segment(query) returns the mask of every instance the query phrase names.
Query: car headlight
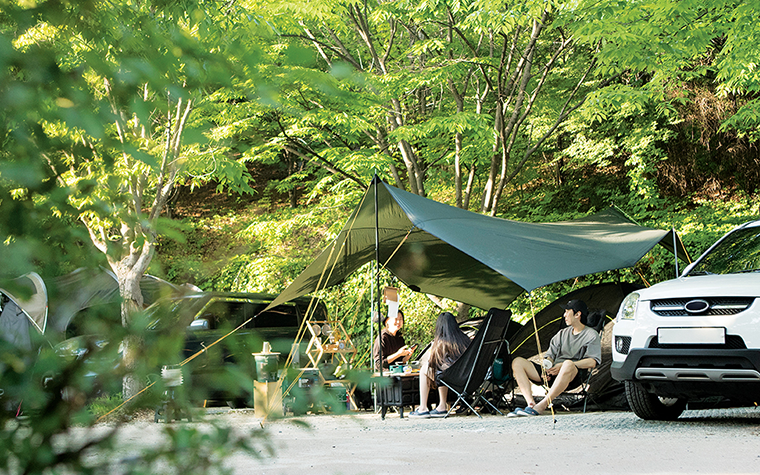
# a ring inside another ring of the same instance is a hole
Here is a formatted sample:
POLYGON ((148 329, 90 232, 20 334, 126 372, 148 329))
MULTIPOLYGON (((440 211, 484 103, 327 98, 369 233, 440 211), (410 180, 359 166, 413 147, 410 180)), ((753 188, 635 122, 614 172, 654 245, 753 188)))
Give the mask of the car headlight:
POLYGON ((634 320, 640 295, 639 293, 633 292, 628 295, 624 300, 621 305, 619 313, 619 318, 625 320, 634 320))

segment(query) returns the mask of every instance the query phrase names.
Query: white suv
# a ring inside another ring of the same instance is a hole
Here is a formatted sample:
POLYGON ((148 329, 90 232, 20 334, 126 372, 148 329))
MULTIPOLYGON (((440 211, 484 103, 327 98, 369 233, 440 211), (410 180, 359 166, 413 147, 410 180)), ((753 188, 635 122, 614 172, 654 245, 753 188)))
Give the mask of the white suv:
POLYGON ((719 397, 731 405, 751 405, 760 401, 760 220, 739 226, 725 235, 684 271, 681 277, 629 294, 622 303, 613 329, 611 374, 616 379, 624 382, 628 401, 635 414, 644 419, 668 420, 677 418, 686 407, 687 402, 719 397))

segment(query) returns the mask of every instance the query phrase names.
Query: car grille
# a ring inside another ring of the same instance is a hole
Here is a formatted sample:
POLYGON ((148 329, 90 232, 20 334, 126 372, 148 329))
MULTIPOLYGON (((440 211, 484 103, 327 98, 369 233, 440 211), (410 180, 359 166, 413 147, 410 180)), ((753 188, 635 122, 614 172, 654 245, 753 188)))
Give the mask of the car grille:
POLYGON ((661 316, 672 316, 676 317, 687 316, 718 316, 735 315, 747 309, 754 301, 754 297, 720 297, 698 298, 693 298, 666 299, 654 300, 651 303, 651 309, 654 314, 661 316), (686 309, 686 304, 695 300, 704 300, 710 306, 704 312, 696 313, 689 313, 686 309))
POLYGON ((651 341, 648 346, 650 348, 654 348, 671 349, 675 348, 684 349, 723 349, 727 350, 740 349, 747 349, 746 345, 741 337, 737 335, 726 335, 726 339, 724 344, 660 344, 656 335, 651 341))

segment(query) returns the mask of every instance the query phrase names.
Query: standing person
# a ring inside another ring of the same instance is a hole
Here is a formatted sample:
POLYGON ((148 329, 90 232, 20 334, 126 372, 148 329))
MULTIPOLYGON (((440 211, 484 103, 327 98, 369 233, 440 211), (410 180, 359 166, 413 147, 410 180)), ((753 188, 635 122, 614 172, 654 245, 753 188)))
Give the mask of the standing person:
POLYGON ((386 316, 384 322, 384 327, 381 333, 375 341, 373 347, 373 354, 375 362, 375 367, 378 371, 382 365, 383 368, 388 368, 390 364, 406 363, 413 354, 413 348, 409 348, 406 344, 401 331, 404 323, 404 317, 403 313, 400 309, 395 317, 386 316), (381 347, 382 348, 382 363, 381 361, 381 347))
POLYGON ((439 315, 436 325, 434 339, 428 352, 421 362, 419 381, 420 405, 416 410, 409 414, 409 418, 445 417, 448 412, 448 387, 437 382, 439 374, 452 365, 462 354, 470 344, 471 340, 461 329, 457 323, 454 315, 449 312, 444 312, 439 315), (428 399, 431 388, 438 388, 439 402, 435 410, 429 410, 428 399))
POLYGON ((552 338, 549 349, 545 355, 545 370, 548 377, 549 392, 539 403, 535 403, 531 390, 531 381, 541 385, 542 366, 520 357, 515 358, 512 363, 513 375, 527 404, 526 408, 519 408, 508 414, 509 417, 538 415, 547 409, 550 402, 568 388, 572 389, 582 384, 582 375, 579 370, 591 370, 601 363, 601 350, 600 335, 593 329, 584 325, 589 310, 583 300, 570 300, 567 304, 559 306, 565 310, 563 317, 568 327, 561 330, 552 338))

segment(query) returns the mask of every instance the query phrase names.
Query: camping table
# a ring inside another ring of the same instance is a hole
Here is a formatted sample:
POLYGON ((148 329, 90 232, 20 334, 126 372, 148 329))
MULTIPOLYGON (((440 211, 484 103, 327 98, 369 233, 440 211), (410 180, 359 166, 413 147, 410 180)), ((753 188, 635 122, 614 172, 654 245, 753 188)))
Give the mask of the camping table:
MULTIPOLYGON (((403 416, 403 407, 418 405, 420 400, 419 389, 419 372, 392 373, 383 371, 383 378, 390 381, 386 384, 377 386, 377 393, 378 403, 381 408, 381 416, 384 420, 388 407, 398 407, 401 419, 403 416)), ((375 373, 375 377, 379 380, 379 373, 375 373)))

